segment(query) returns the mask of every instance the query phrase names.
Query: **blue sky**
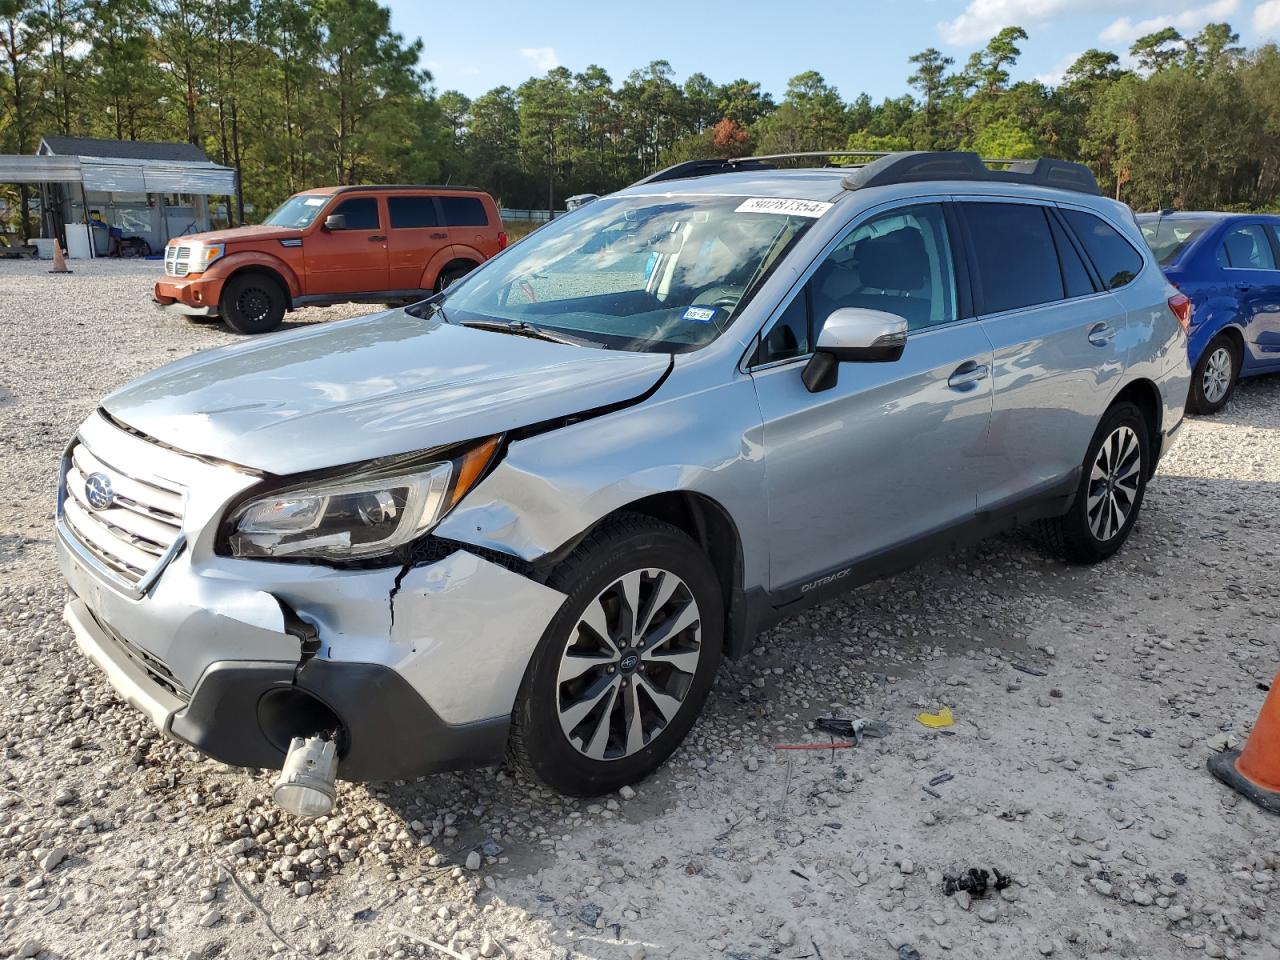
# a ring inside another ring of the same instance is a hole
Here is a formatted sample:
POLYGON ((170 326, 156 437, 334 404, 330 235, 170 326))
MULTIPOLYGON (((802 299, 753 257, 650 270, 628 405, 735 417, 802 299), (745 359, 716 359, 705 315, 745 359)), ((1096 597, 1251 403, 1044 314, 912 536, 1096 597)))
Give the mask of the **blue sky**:
POLYGON ((423 65, 432 72, 438 90, 457 89, 472 97, 501 84, 516 86, 531 75, 561 64, 576 72, 596 62, 619 84, 629 71, 657 58, 670 61, 679 80, 698 70, 720 83, 740 77, 756 80, 779 97, 789 77, 808 69, 818 69, 848 100, 863 90, 877 100, 907 91, 908 56, 933 45, 960 63, 1003 25, 1020 24, 1031 34, 1014 78, 1055 81, 1077 54, 1093 46, 1124 53, 1134 38, 1170 23, 1192 34, 1207 22, 1227 20, 1249 46, 1280 38, 1280 0, 895 0, 828 2, 821 0, 647 0, 640 2, 561 0, 480 0, 471 4, 427 4, 417 0, 389 0, 395 30, 424 40, 423 65))

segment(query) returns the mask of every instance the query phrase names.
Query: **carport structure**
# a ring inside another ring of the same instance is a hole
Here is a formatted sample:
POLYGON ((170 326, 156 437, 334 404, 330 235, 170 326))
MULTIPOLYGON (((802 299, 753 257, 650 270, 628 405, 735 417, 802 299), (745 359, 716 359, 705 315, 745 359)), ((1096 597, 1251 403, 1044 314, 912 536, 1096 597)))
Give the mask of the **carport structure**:
POLYGON ((47 136, 42 139, 36 155, 0 155, 0 183, 34 184, 39 190, 42 235, 69 245, 73 255, 102 255, 108 251, 108 227, 117 228, 123 237, 144 239, 153 253, 160 253, 170 238, 210 228, 209 196, 235 196, 237 187, 236 170, 210 162, 201 149, 193 144, 47 136), (91 221, 100 220, 105 226, 91 229, 91 221))

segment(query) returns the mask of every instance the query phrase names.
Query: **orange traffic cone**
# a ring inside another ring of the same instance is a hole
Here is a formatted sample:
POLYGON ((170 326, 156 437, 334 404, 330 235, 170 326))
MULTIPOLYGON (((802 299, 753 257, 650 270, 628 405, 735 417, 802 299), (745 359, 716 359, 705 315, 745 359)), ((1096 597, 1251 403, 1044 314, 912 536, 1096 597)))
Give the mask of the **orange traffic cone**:
POLYGON ((58 274, 69 274, 73 272, 68 268, 62 249, 61 244, 55 239, 53 247, 53 269, 48 272, 58 274))
POLYGON ((1269 812, 1280 814, 1280 673, 1270 689, 1251 734, 1242 751, 1231 750, 1218 752, 1209 758, 1208 767, 1217 778, 1269 812))

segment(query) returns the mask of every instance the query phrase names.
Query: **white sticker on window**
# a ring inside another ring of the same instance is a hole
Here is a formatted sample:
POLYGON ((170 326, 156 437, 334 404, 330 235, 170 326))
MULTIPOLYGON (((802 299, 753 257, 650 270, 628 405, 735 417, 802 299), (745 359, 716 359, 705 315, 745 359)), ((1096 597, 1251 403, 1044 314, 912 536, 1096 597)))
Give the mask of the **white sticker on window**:
POLYGON ((685 310, 682 316, 683 319, 694 322, 706 323, 714 317, 716 312, 715 308, 695 307, 691 306, 685 310))
POLYGON ((304 199, 303 204, 310 207, 319 206, 324 204, 327 198, 325 197, 309 197, 304 199))
POLYGON ((819 218, 834 205, 829 202, 779 198, 750 198, 738 206, 735 212, 744 213, 768 213, 819 218))

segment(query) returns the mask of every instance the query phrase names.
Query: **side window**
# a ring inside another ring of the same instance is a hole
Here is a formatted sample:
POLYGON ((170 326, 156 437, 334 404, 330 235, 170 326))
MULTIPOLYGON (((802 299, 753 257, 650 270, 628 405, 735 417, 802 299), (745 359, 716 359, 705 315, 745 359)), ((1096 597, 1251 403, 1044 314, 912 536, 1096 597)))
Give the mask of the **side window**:
POLYGON ((763 364, 805 355, 811 352, 810 313, 808 306, 808 285, 802 288, 764 336, 753 364, 763 364))
POLYGON ((483 203, 477 197, 455 196, 444 196, 439 198, 443 211, 446 226, 488 226, 488 221, 483 203))
POLYGON ((1272 249, 1262 226, 1257 224, 1244 224, 1231 229, 1226 236, 1219 258, 1223 265, 1235 269, 1250 269, 1273 270, 1277 269, 1272 249))
POLYGON ((1069 236, 1054 216, 1050 215, 1049 220, 1061 267, 1066 296, 1069 298, 1088 295, 1096 292, 1093 281, 1086 266, 1069 236))
POLYGON ((844 307, 857 307, 885 311, 908 319, 909 330, 918 330, 953 321, 957 316, 955 279, 947 230, 941 206, 934 203, 894 209, 855 227, 822 262, 802 290, 765 334, 753 363, 766 363, 811 353, 818 328, 834 310, 844 307))
POLYGON ((391 228, 396 229, 435 227, 439 225, 433 198, 428 196, 390 196, 387 200, 391 228))
POLYGON ((1045 209, 1037 205, 1010 203, 988 203, 974 202, 961 204, 973 244, 973 255, 982 298, 981 310, 989 314, 1061 300, 1064 296, 1063 281, 1045 209))
POLYGON ((1274 248, 1277 254, 1280 255, 1280 225, 1272 225, 1269 227, 1274 243, 1274 248))
POLYGON ((1142 257, 1122 235, 1099 217, 1080 211, 1065 209, 1061 212, 1080 240, 1107 288, 1114 289, 1124 286, 1136 278, 1143 265, 1142 257))
POLYGON ((881 310, 907 318, 911 331, 949 322, 956 318, 955 278, 943 212, 937 203, 894 209, 854 228, 823 262, 809 281, 812 315, 815 328, 821 325, 829 314, 840 307, 857 307, 881 310))
POLYGON ((347 230, 376 230, 380 227, 377 201, 376 197, 361 197, 344 200, 331 212, 345 216, 347 230))

